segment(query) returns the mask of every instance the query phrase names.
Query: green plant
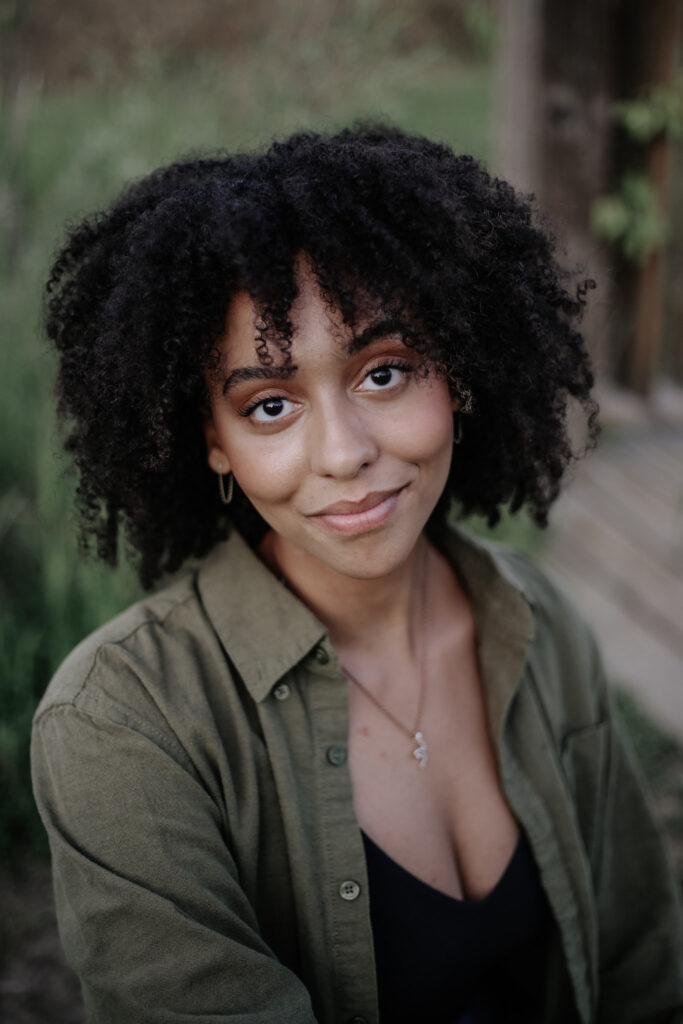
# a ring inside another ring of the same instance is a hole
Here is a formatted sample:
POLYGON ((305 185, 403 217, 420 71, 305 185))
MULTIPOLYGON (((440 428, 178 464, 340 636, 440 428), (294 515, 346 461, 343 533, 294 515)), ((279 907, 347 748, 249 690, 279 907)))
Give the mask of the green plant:
POLYGON ((601 197, 595 201, 591 213, 591 226, 597 237, 617 245, 629 260, 641 264, 666 240, 667 224, 660 210, 655 190, 649 179, 644 174, 630 173, 623 176, 617 193, 601 197))
POLYGON ((613 108, 617 122, 622 125, 630 137, 638 143, 647 143, 662 133, 672 138, 680 138, 683 133, 683 77, 679 77, 672 85, 661 85, 653 87, 645 97, 632 100, 618 101, 613 108))
POLYGON ((464 26, 475 55, 479 57, 490 57, 493 53, 496 41, 498 26, 496 12, 492 4, 481 0, 471 0, 463 4, 463 10, 462 14, 464 26))
POLYGON ((504 512, 498 524, 492 528, 488 527, 485 520, 480 517, 470 517, 461 524, 474 533, 485 539, 491 540, 525 552, 533 556, 537 556, 543 548, 544 538, 543 530, 536 526, 523 510, 522 512, 513 514, 504 512))
MULTIPOLYGON (((591 227, 597 237, 617 247, 629 261, 642 265, 667 239, 667 223, 661 209, 656 190, 651 181, 644 173, 632 170, 623 174, 615 192, 598 198, 594 203, 591 212, 591 227)), ((672 85, 656 85, 644 96, 636 99, 619 101, 613 105, 613 113, 616 123, 622 127, 633 142, 643 147, 662 134, 675 139, 683 136, 683 77, 679 77, 672 85)))

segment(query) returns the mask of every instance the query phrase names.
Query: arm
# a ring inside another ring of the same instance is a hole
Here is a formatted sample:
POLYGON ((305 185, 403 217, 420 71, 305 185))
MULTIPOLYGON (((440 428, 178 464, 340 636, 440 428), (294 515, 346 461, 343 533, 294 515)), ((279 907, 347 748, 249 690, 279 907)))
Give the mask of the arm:
POLYGON ((584 944, 591 957, 590 972, 596 983, 596 1021, 600 1024, 681 1024, 683 1020, 683 991, 680 922, 677 892, 661 833, 655 822, 640 774, 622 738, 612 710, 605 672, 595 639, 575 605, 532 563, 515 555, 513 565, 527 585, 535 603, 537 626, 531 662, 536 698, 561 764, 560 791, 553 783, 551 771, 544 786, 540 764, 532 765, 549 806, 558 808, 558 821, 563 819, 568 800, 573 826, 568 831, 564 822, 567 861, 574 879, 573 888, 581 897, 583 926, 591 941, 584 944))
POLYGON ((623 1024, 670 1024, 683 1021, 683 985, 681 981, 682 961, 678 899, 662 836, 654 820, 637 768, 622 741, 613 717, 609 726, 606 756, 605 796, 595 880, 599 930, 600 969, 600 995, 598 1020, 623 1024))
POLYGON ((32 755, 35 796, 50 838, 60 933, 68 958, 81 979, 90 1024, 140 1024, 211 1021, 238 1024, 315 1024, 308 992, 300 980, 277 960, 261 937, 254 911, 241 889, 236 868, 223 834, 219 810, 177 745, 168 737, 82 712, 69 703, 46 710, 35 722, 32 755))

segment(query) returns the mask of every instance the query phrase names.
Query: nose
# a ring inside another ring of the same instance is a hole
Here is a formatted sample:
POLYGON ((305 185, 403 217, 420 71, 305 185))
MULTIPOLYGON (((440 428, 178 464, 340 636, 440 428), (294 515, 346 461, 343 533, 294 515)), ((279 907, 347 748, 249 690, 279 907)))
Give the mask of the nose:
POLYGON ((379 446, 370 422, 354 404, 346 399, 341 399, 334 404, 328 402, 324 411, 312 424, 311 453, 311 468, 317 475, 348 479, 353 479, 364 466, 372 464, 379 456, 379 446))

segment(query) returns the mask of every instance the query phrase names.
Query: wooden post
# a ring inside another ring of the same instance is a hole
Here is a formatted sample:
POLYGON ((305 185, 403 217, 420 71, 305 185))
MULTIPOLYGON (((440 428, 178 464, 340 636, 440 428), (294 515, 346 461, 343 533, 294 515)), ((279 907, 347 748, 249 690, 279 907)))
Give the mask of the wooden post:
POLYGON ((597 198, 609 191, 611 160, 611 105, 614 87, 615 67, 613 23, 614 0, 574 0, 570 3, 543 0, 541 179, 540 193, 544 206, 560 225, 567 244, 567 263, 597 281, 597 291, 592 294, 583 327, 595 369, 603 377, 611 372, 612 356, 609 344, 610 322, 613 299, 607 248, 594 237, 591 224, 592 207, 597 198))
POLYGON ((679 36, 680 0, 573 0, 568 4, 550 0, 500 0, 501 24, 498 100, 500 171, 516 185, 536 193, 566 242, 566 264, 582 265, 599 283, 583 327, 596 368, 600 376, 613 376, 643 394, 649 390, 659 362, 664 282, 663 251, 654 252, 641 269, 594 239, 590 214, 596 198, 617 191, 624 173, 632 169, 648 175, 663 213, 668 210, 669 147, 663 135, 645 147, 635 145, 616 129, 612 113, 614 101, 640 97, 654 86, 672 82, 679 36))
POLYGON ((610 155, 609 114, 613 73, 610 24, 611 0, 572 0, 571 5, 548 0, 500 0, 501 29, 498 96, 499 146, 498 157, 501 173, 519 188, 536 193, 541 209, 549 215, 560 239, 562 263, 598 280, 598 292, 593 294, 583 326, 594 364, 599 373, 609 369, 605 322, 610 303, 610 280, 603 247, 594 240, 589 223, 593 201, 608 190, 610 155))
MULTIPOLYGON (((648 3, 630 0, 623 4, 621 35, 622 41, 621 95, 625 98, 641 97, 655 87, 670 85, 674 79, 680 26, 680 5, 678 0, 658 0, 648 3)), ((649 392, 658 368, 662 333, 665 274, 665 252, 661 246, 649 255, 642 266, 636 269, 634 282, 629 281, 630 274, 622 273, 621 297, 625 308, 632 311, 633 331, 622 368, 623 382, 644 396, 649 392)), ((631 166, 643 173, 650 182, 660 211, 665 217, 669 209, 671 145, 663 132, 645 146, 623 146, 623 166, 631 166)))
MULTIPOLYGON (((635 332, 626 367, 626 383, 636 391, 644 395, 648 394, 657 370, 662 334, 665 270, 663 249, 659 247, 649 255, 637 274, 635 301, 635 332)), ((649 145, 645 165, 645 172, 652 184, 659 208, 663 213, 668 207, 669 177, 669 146, 665 138, 661 137, 649 145)))
MULTIPOLYGON (((677 225, 678 229, 667 250, 667 278, 665 286, 665 323, 664 328, 665 338, 668 343, 666 352, 667 366, 674 380, 679 386, 683 387, 683 189, 677 188, 670 197, 670 206, 673 224, 677 225)), ((670 176, 672 181, 683 182, 683 145, 672 146, 670 176)), ((680 46, 683 51, 683 38, 680 46)))
POLYGON ((496 102, 498 118, 496 169, 516 187, 527 193, 538 191, 540 182, 541 116, 542 102, 541 62, 542 42, 542 0, 500 0, 499 11, 500 18, 496 89, 496 102))

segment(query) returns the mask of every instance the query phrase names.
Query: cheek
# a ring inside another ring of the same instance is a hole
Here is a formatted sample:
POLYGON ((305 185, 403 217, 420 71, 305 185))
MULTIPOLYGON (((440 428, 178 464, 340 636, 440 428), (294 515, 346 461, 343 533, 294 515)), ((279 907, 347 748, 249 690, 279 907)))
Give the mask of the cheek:
POLYGON ((304 459, 300 447, 279 438, 274 443, 272 438, 266 438, 264 444, 259 438, 249 437, 240 439, 225 439, 225 450, 235 477, 244 493, 256 504, 274 504, 287 500, 296 490, 302 475, 305 471, 304 459))
POLYGON ((453 435, 453 411, 451 398, 446 384, 442 381, 425 381, 416 390, 416 401, 410 415, 399 418, 395 425, 394 432, 395 442, 400 446, 403 457, 411 461, 420 462, 434 459, 440 462, 442 457, 447 458, 449 466, 452 451, 453 435))

